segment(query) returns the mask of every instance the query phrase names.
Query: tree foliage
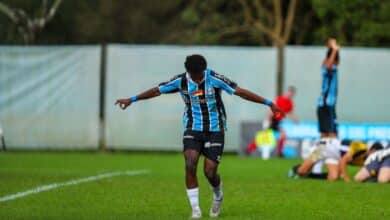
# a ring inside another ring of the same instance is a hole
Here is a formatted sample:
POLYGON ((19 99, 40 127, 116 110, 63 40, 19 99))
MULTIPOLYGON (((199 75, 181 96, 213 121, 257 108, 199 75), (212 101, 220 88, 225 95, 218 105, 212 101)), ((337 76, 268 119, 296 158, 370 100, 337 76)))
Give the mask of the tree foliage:
MULTIPOLYGON (((62 2, 55 16, 36 37, 35 44, 94 44, 104 42, 141 44, 209 44, 232 45, 273 45, 274 41, 268 37, 266 33, 259 32, 245 25, 237 29, 237 24, 245 24, 245 15, 239 0, 234 1, 218 0, 201 1, 197 0, 95 0, 67 0, 62 2)), ((333 36, 339 39, 343 45, 360 46, 390 46, 390 2, 381 0, 343 0, 333 1, 311 0, 298 1, 294 21, 288 43, 302 45, 323 44, 328 36, 333 36)), ((16 27, 5 14, 0 13, 0 44, 23 44, 23 38, 16 27)), ((0 0, 2 2, 13 8, 20 8, 33 17, 40 15, 42 8, 42 0, 0 0)), ((272 16, 274 0, 261 0, 263 7, 261 13, 256 13, 256 18, 260 19, 268 26, 274 27, 272 16)), ((280 0, 283 6, 282 10, 283 16, 286 13, 290 0, 280 0)), ((255 1, 246 1, 251 4, 252 11, 256 9, 255 1)))

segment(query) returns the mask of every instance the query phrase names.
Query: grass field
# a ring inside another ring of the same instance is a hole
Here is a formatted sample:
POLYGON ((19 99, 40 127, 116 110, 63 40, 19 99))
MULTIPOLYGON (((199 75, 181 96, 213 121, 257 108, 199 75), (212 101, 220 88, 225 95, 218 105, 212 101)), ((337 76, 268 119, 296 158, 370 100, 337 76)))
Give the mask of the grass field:
MULTIPOLYGON (((44 153, 0 152, 0 198, 44 185, 63 182, 117 171, 138 170, 149 170, 150 172, 137 175, 124 175, 61 187, 35 194, 28 195, 12 200, 0 202, 0 219, 188 219, 190 210, 185 191, 183 161, 181 154, 133 153, 44 153)), ((276 160, 264 161, 254 158, 241 158, 231 155, 223 157, 220 170, 224 183, 225 199, 221 219, 390 219, 390 185, 345 183, 339 181, 334 183, 312 180, 293 180, 286 177, 288 168, 299 161, 295 160, 276 160)), ((200 186, 200 201, 203 215, 207 217, 212 195, 208 185, 199 168, 200 186)))

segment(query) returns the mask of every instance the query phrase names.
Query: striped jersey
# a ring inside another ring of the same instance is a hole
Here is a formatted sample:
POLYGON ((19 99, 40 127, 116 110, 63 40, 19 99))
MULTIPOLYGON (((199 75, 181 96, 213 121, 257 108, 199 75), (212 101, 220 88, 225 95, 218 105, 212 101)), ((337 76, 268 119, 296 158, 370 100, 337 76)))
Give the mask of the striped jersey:
POLYGON ((322 67, 322 85, 321 94, 318 100, 318 106, 335 106, 336 104, 338 86, 338 82, 337 77, 338 79, 338 74, 337 65, 333 64, 329 70, 324 64, 322 67))
POLYGON ((226 113, 220 92, 223 90, 229 94, 232 95, 235 91, 237 84, 224 76, 216 73, 210 69, 206 69, 203 80, 198 84, 193 81, 188 73, 183 73, 175 76, 170 80, 159 85, 159 89, 160 93, 174 93, 179 92, 185 104, 185 108, 183 116, 183 124, 186 129, 190 130, 207 132, 208 131, 213 132, 224 131, 226 128, 226 113))

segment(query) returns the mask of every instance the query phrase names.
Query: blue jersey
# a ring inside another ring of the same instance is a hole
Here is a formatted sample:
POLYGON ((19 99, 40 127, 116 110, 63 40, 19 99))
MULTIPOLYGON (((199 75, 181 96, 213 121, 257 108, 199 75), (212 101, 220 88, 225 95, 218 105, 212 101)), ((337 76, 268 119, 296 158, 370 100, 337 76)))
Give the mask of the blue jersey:
POLYGON ((324 64, 322 67, 322 85, 321 94, 318 100, 318 106, 334 106, 336 105, 338 81, 337 78, 338 78, 338 74, 337 65, 333 64, 330 70, 324 64))
POLYGON ((198 84, 193 81, 188 73, 179 74, 171 79, 170 81, 159 84, 159 91, 162 93, 171 93, 180 92, 182 98, 186 106, 184 111, 183 120, 184 127, 187 129, 197 131, 209 131, 213 132, 224 131, 226 128, 226 114, 221 95, 221 91, 223 90, 229 94, 234 94, 237 84, 224 76, 216 73, 208 68, 205 72, 205 76, 202 82, 198 84))

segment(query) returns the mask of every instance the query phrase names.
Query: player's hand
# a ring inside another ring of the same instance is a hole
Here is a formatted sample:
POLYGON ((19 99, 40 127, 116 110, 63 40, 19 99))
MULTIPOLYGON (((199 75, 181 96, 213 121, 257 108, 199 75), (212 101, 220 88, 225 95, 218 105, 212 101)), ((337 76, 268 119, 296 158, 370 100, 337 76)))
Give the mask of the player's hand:
POLYGON ((343 177, 344 182, 351 182, 351 181, 350 177, 345 177, 347 176, 343 177))
POLYGON ((117 99, 115 103, 115 105, 119 105, 119 107, 123 110, 124 110, 129 106, 133 103, 132 102, 130 98, 128 99, 117 99))
POLYGON ((337 50, 335 51, 339 50, 340 46, 338 45, 336 39, 332 38, 331 40, 330 38, 330 47, 335 50, 337 50))
POLYGON ((280 120, 284 118, 285 117, 285 113, 277 106, 274 104, 273 103, 270 107, 272 112, 273 112, 273 117, 276 119, 280 120))

